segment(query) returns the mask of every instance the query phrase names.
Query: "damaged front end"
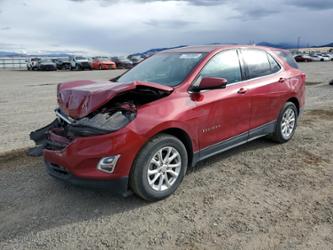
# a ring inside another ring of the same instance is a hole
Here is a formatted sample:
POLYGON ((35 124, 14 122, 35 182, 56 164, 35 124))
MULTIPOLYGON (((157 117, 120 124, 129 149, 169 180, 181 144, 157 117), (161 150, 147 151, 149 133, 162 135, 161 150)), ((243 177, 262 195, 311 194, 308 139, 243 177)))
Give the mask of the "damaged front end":
POLYGON ((77 120, 75 120, 62 113, 60 109, 56 109, 55 111, 57 118, 53 122, 46 126, 30 133, 30 139, 34 141, 37 146, 28 150, 28 155, 33 156, 42 156, 43 149, 56 150, 62 150, 76 138, 78 137, 93 136, 107 134, 118 130, 126 126, 130 122, 135 119, 136 113, 135 105, 129 104, 123 104, 123 105, 111 108, 112 109, 104 109, 97 113, 77 120))
POLYGON ((33 156, 41 156, 44 149, 53 150, 62 150, 76 138, 80 137, 95 136, 111 133, 119 130, 134 120, 137 114, 137 107, 161 98, 171 93, 171 89, 161 89, 153 87, 146 83, 132 83, 122 87, 122 91, 116 91, 111 82, 111 89, 105 89, 105 83, 103 83, 103 91, 101 91, 101 83, 84 84, 81 89, 75 81, 75 86, 70 89, 67 85, 58 87, 58 98, 59 108, 55 110, 57 118, 53 122, 46 126, 30 133, 30 139, 34 141, 36 146, 28 150, 28 155, 33 156), (101 100, 102 95, 101 92, 105 92, 104 97, 108 100, 101 100), (62 92, 61 88, 65 89, 62 92))

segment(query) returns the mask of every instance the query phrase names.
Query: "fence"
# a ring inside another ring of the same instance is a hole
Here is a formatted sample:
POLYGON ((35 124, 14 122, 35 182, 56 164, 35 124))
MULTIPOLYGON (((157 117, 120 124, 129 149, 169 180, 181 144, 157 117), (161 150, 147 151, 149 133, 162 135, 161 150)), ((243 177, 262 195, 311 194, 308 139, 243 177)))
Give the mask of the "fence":
POLYGON ((27 58, 21 57, 0 57, 0 70, 9 69, 13 69, 22 70, 27 69, 26 64, 26 62, 27 58))

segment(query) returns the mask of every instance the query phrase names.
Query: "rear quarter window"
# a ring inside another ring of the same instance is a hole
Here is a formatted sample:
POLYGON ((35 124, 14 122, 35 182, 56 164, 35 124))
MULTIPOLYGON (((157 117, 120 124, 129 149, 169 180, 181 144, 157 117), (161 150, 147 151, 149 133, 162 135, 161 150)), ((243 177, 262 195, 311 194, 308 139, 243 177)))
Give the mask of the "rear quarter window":
POLYGON ((299 68, 297 63, 292 55, 287 51, 276 51, 276 54, 285 61, 293 68, 297 69, 299 68))

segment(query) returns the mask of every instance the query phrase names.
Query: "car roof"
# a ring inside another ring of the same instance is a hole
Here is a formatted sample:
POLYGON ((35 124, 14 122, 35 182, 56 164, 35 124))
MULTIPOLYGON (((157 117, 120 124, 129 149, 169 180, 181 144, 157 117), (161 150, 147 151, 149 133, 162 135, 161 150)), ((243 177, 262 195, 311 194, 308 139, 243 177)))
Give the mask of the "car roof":
POLYGON ((205 45, 189 46, 178 48, 173 49, 165 50, 159 53, 181 52, 179 53, 194 52, 199 52, 197 53, 204 52, 210 52, 218 50, 222 50, 236 48, 254 48, 266 50, 284 51, 283 49, 267 47, 266 46, 246 45, 223 44, 217 44, 219 45, 205 45))

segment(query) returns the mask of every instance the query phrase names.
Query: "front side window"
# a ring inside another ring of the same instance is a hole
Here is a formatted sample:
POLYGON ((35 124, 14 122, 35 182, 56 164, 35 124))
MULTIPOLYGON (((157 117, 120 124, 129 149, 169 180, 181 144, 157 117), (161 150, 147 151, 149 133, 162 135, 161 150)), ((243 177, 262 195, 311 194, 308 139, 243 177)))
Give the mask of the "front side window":
POLYGON ((229 82, 227 83, 232 83, 237 82, 242 80, 240 65, 237 52, 236 50, 229 50, 221 52, 213 57, 204 67, 200 74, 200 79, 203 77, 209 77, 224 78, 229 82))
POLYGON ((171 53, 165 53, 157 54, 145 60, 139 64, 135 67, 128 71, 117 80, 117 82, 126 82, 139 81, 152 82, 161 84, 169 86, 175 86, 183 82, 188 75, 194 68, 204 57, 207 53, 196 53, 198 52, 189 53, 173 52, 171 53))

